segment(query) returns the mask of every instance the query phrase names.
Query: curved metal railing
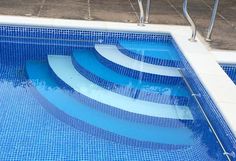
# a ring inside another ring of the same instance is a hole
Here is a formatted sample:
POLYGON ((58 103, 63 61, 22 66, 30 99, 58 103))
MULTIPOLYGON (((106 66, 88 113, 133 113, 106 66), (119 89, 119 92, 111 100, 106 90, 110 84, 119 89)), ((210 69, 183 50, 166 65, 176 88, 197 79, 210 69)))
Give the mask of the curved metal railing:
POLYGON ((189 40, 193 42, 197 41, 196 40, 196 26, 192 19, 188 13, 187 7, 188 3, 188 0, 184 0, 183 5, 183 12, 186 19, 187 19, 191 26, 192 31, 192 35, 190 39, 189 40))
POLYGON ((138 3, 140 11, 139 24, 137 25, 144 26, 144 12, 142 0, 138 0, 138 3))
POLYGON ((207 34, 206 39, 206 41, 211 41, 212 30, 213 30, 214 25, 217 12, 219 1, 220 0, 215 0, 215 1, 212 13, 211 20, 209 25, 207 34))
MULTIPOLYGON (((139 7, 140 11, 139 24, 140 26, 144 26, 144 16, 145 16, 145 23, 147 23, 149 22, 149 18, 150 8, 151 0, 147 0, 145 15, 144 15, 144 12, 142 0, 138 0, 139 7)), ((196 26, 192 19, 188 13, 187 7, 188 3, 188 0, 184 0, 183 5, 183 12, 185 17, 188 21, 191 26, 192 30, 192 35, 190 39, 189 40, 194 42, 195 40, 196 42, 196 26)), ((219 0, 213 0, 215 1, 214 6, 212 12, 211 20, 208 29, 206 39, 206 41, 211 41, 211 37, 213 29, 215 22, 217 11, 219 3, 219 0)))
POLYGON ((145 19, 145 23, 148 23, 149 21, 150 5, 151 1, 150 3, 151 0, 147 0, 146 9, 145 19))

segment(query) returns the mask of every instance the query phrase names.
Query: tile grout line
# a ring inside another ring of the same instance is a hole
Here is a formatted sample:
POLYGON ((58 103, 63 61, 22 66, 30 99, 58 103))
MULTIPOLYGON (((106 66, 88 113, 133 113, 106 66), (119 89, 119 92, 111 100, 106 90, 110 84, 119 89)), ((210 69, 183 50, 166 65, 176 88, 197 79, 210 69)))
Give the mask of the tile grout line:
POLYGON ((42 2, 40 6, 39 13, 38 11, 37 17, 39 17, 43 8, 44 4, 45 4, 46 0, 42 0, 42 2))
MULTIPOLYGON (((218 12, 220 11, 217 11, 217 15, 220 17, 228 24, 234 29, 236 29, 236 27, 233 23, 232 25, 231 22, 220 13, 218 12)), ((206 0, 201 0, 212 12, 213 8, 204 1, 206 0)))
POLYGON ((129 0, 131 7, 133 10, 136 16, 138 22, 139 19, 139 16, 135 9, 135 8, 132 2, 130 1, 132 0, 129 0))

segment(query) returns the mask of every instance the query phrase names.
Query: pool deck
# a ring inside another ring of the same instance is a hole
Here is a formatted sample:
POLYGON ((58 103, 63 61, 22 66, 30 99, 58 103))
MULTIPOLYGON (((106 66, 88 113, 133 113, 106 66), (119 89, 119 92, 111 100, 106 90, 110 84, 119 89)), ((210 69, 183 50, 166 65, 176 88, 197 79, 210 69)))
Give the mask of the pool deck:
MULTIPOLYGON (((114 0, 110 1, 104 0, 65 0, 67 1, 59 0, 10 0, 6 1, 0 1, 0 15, 12 15, 36 17, 62 18, 65 19, 92 20, 106 21, 129 22, 137 23, 139 11, 137 0, 114 0)), ((215 27, 213 31, 212 42, 208 44, 213 48, 217 49, 236 50, 236 0, 225 0, 220 2, 215 27)), ((157 24, 189 25, 182 14, 182 0, 153 0, 150 14, 150 23, 157 24)), ((210 18, 213 0, 189 0, 189 11, 197 25, 198 32, 205 37, 210 18)))

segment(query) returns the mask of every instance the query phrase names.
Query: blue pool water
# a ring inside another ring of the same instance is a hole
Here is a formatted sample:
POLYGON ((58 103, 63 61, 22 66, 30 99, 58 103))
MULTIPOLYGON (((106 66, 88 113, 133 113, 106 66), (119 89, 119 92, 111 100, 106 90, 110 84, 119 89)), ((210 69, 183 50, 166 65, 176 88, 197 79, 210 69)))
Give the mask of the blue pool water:
MULTIPOLYGON (((186 65, 183 57, 169 35, 129 33, 108 33, 97 31, 88 31, 23 27, 1 26, 0 31, 0 142, 0 160, 94 160, 125 160, 129 161, 136 160, 226 160, 226 157, 211 130, 206 120, 178 72, 177 66, 182 68, 186 72, 191 69, 186 65), (104 55, 95 50, 95 44, 101 44, 106 45, 116 45, 123 55, 129 57, 132 64, 125 68, 120 67, 128 58, 121 56, 119 61, 109 63, 115 53, 104 55), (141 49, 149 57, 144 63, 122 52, 129 51, 138 54, 141 49), (146 79, 144 70, 148 69, 149 75, 156 72, 157 66, 164 76, 157 82, 150 80, 158 77, 146 79), (164 51, 160 57, 152 54, 164 51), (148 45, 141 45, 136 49, 138 42, 148 45), (136 69, 130 69, 133 67, 141 67, 136 69), (167 60, 163 63, 160 59, 167 60), (149 53, 150 47, 153 53, 149 53), (166 51, 171 55, 165 55, 166 51), (131 46, 127 44, 137 44, 131 46)), ((229 137, 225 137, 224 129, 230 137, 227 126, 222 126, 218 123, 219 135, 227 149, 232 149, 230 142, 234 140, 229 137)), ((203 107, 207 106, 206 110, 212 110, 209 117, 216 113, 213 107, 204 102, 203 107)), ((199 97, 201 103, 205 99, 210 101, 206 93, 203 97, 199 97)), ((202 88, 198 85, 194 85, 192 89, 202 88)), ((216 123, 222 118, 217 115, 216 123)), ((186 78, 190 81, 190 73, 186 78)), ((197 81, 196 77, 192 84, 197 81)))

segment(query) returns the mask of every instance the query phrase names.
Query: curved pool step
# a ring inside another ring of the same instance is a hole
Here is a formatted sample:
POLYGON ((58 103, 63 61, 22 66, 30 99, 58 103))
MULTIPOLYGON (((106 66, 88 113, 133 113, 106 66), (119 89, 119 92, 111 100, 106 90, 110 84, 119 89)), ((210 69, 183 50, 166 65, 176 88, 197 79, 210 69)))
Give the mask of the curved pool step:
POLYGON ((171 67, 161 66, 150 64, 140 61, 131 58, 122 53, 118 50, 117 46, 113 45, 107 45, 95 44, 95 48, 97 52, 97 55, 99 59, 102 63, 110 68, 115 71, 124 75, 135 78, 136 79, 158 83, 171 84, 178 84, 183 81, 179 72, 177 68, 171 67))
POLYGON ((188 107, 186 106, 182 106, 162 104, 144 101, 135 99, 118 94, 111 91, 103 88, 92 82, 87 79, 78 72, 77 72, 72 63, 71 57, 67 56, 49 55, 48 60, 49 65, 52 70, 61 80, 67 84, 72 88, 79 93, 96 101, 113 107, 122 110, 138 114, 147 115, 147 116, 167 118, 185 120, 193 120, 193 117, 188 107))
POLYGON ((26 63, 26 68, 28 76, 33 86, 32 90, 35 94, 38 93, 37 97, 47 110, 59 119, 69 124, 74 127, 100 137, 121 143, 138 146, 142 146, 152 148, 164 148, 171 149, 187 147, 193 144, 193 138, 192 140, 193 132, 187 128, 168 128, 144 124, 136 123, 121 119, 116 118, 106 114, 98 111, 78 101, 72 97, 64 90, 58 87, 57 83, 52 77, 51 72, 47 64, 33 61, 31 61, 26 63))
POLYGON ((117 45, 119 50, 124 54, 134 59, 157 65, 173 67, 181 67, 181 62, 179 59, 178 53, 177 52, 173 45, 169 42, 159 42, 149 41, 129 40, 120 40, 117 45))
POLYGON ((100 86, 109 90, 123 95, 142 100, 175 105, 187 105, 189 100, 189 95, 186 89, 183 85, 170 85, 155 83, 140 81, 120 74, 110 69, 105 66, 97 59, 95 55, 95 51, 91 49, 80 49, 73 52, 72 57, 72 61, 74 66, 78 72, 88 79, 96 84, 100 85, 100 86))

